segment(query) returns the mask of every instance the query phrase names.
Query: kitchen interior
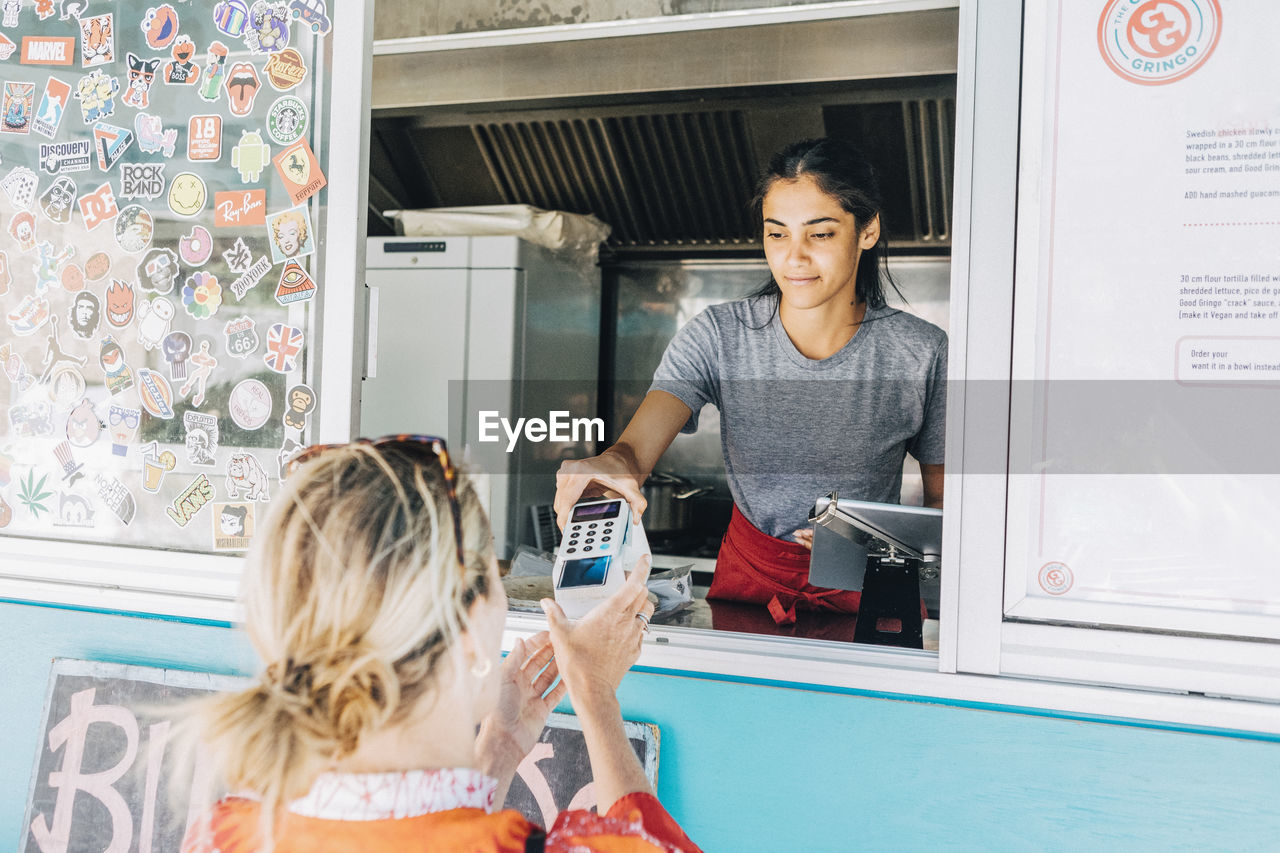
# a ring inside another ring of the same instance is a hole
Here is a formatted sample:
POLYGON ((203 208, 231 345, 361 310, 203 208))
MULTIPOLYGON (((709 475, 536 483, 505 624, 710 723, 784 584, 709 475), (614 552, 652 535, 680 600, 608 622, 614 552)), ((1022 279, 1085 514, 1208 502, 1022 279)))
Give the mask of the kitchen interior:
MULTIPOLYGON (((365 381, 361 432, 371 435, 427 426, 466 446, 466 460, 486 488, 513 609, 532 609, 549 591, 550 560, 559 536, 549 511, 559 459, 597 453, 617 438, 640 402, 668 342, 682 324, 708 305, 745 296, 769 280, 749 206, 757 173, 772 152, 796 139, 828 135, 854 140, 881 170, 892 275, 904 299, 893 303, 947 329, 955 121, 957 16, 953 9, 584 40, 437 50, 411 38, 375 47, 369 195, 369 378, 365 381), (474 414, 481 409, 537 413, 561 408, 603 420, 604 440, 524 447, 511 454, 476 442, 474 414), (589 236, 558 250, 514 238, 463 235, 491 209, 501 218, 518 205, 565 214, 589 236), (589 228, 595 219, 607 226, 607 237, 596 246, 589 228)), ((762 608, 718 603, 712 609, 703 598, 731 507, 721 454, 718 413, 708 406, 696 433, 678 435, 644 488, 649 504, 644 520, 660 584, 658 621, 667 625, 850 641, 851 616, 804 613, 795 625, 779 628, 762 608)), ((921 594, 929 612, 923 645, 936 638, 939 577, 937 571, 921 574, 921 594)), ((919 471, 908 456, 901 502, 921 503, 919 471)))

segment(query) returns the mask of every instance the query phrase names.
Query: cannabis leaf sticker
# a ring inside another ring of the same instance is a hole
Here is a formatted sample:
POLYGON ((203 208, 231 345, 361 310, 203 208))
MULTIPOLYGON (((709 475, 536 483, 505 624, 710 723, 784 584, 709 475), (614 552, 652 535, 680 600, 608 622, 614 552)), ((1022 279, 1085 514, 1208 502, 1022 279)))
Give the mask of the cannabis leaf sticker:
POLYGON ((48 508, 44 505, 44 501, 52 497, 53 492, 44 490, 47 475, 43 476, 37 484, 34 480, 34 468, 28 472, 26 480, 20 480, 19 501, 38 519, 41 512, 49 512, 48 508))

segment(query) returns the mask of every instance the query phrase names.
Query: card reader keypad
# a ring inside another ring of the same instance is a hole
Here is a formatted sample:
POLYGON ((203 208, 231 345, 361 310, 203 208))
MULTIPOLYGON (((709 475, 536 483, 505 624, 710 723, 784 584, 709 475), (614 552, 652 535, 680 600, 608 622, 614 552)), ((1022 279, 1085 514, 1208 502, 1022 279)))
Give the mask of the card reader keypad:
POLYGON ((570 554, 577 553, 580 549, 583 553, 594 551, 607 551, 612 549, 612 541, 614 537, 614 522, 608 521, 601 524, 596 522, 584 523, 580 522, 569 524, 567 530, 568 546, 565 553, 570 554))

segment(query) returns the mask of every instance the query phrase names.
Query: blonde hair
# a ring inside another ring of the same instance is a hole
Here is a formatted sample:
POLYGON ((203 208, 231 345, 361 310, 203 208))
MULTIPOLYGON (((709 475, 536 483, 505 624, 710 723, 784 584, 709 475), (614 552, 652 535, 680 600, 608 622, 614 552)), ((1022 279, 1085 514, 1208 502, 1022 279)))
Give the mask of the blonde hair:
POLYGON ((470 482, 458 479, 465 567, 460 569, 443 469, 428 446, 406 441, 383 445, 353 444, 324 451, 291 474, 264 525, 257 530, 243 581, 246 630, 266 666, 255 683, 244 691, 206 700, 196 723, 223 782, 233 790, 248 790, 261 797, 264 849, 270 849, 275 816, 288 801, 305 794, 319 774, 338 759, 355 751, 363 736, 401 718, 432 686, 433 666, 466 627, 470 604, 488 592, 488 567, 493 555, 490 527, 470 482))

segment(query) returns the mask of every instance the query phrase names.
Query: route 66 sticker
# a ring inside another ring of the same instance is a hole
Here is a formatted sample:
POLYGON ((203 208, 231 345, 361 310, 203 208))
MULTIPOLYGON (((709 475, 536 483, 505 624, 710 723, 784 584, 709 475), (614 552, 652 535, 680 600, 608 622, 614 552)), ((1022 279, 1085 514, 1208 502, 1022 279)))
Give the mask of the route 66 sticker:
POLYGON ((226 353, 233 358, 243 359, 255 352, 259 345, 260 339, 256 329, 256 322, 247 316, 242 315, 230 321, 224 326, 226 353))

